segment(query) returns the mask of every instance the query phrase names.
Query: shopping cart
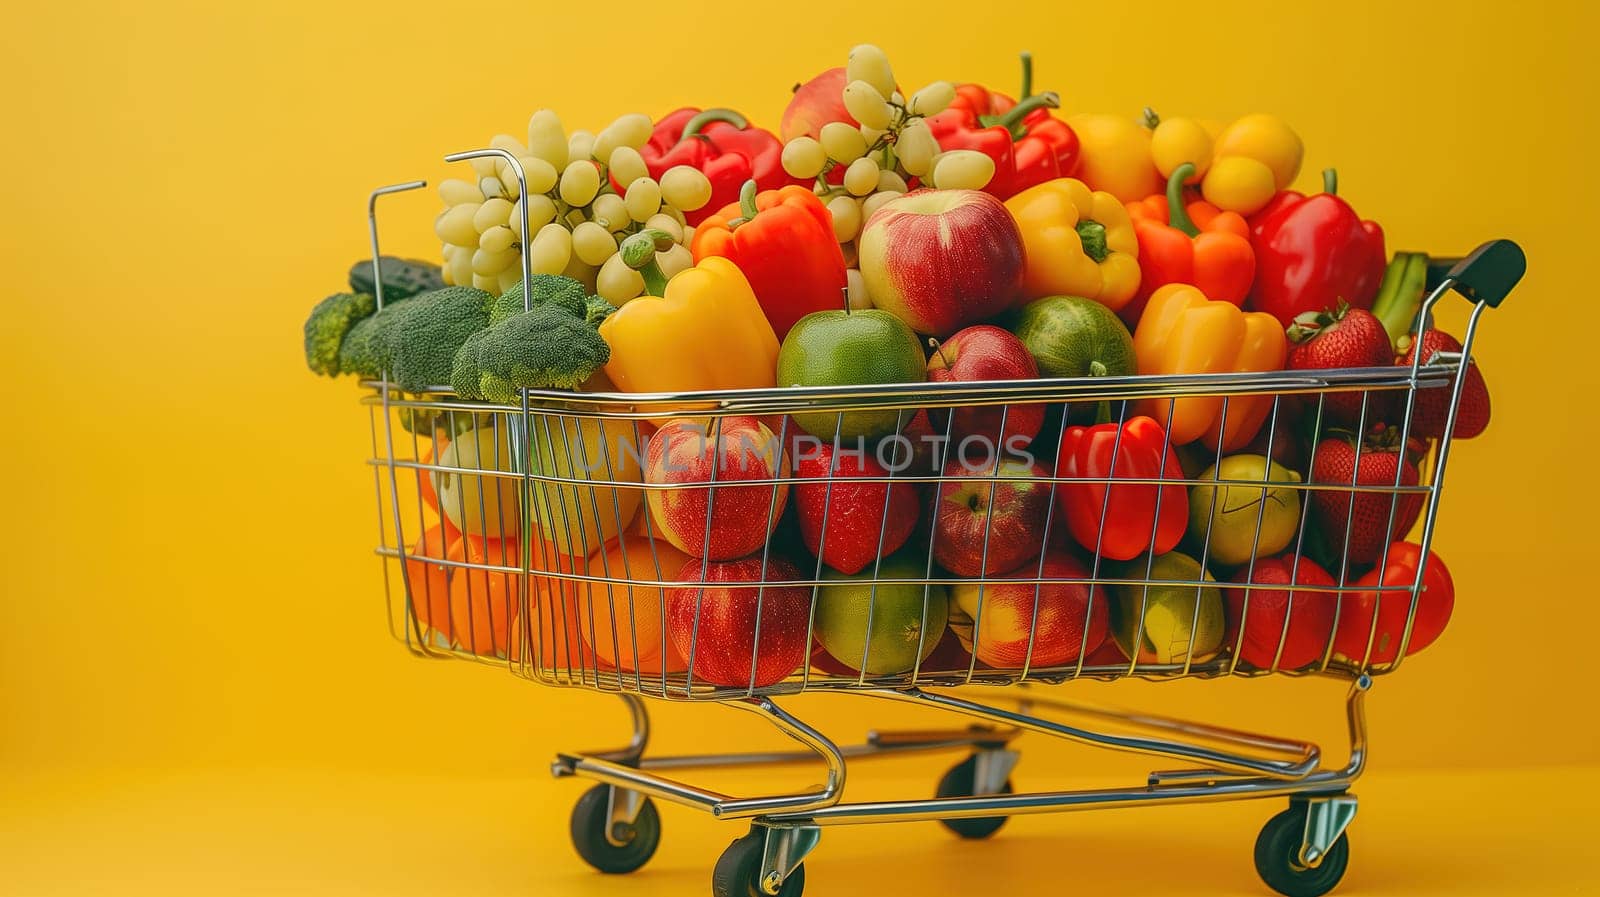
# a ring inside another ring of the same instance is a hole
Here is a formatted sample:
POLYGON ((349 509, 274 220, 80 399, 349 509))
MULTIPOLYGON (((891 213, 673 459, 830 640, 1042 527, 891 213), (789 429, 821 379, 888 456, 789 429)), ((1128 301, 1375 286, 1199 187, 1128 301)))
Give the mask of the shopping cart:
MULTIPOLYGON (((794 541, 791 497, 802 481, 782 453, 794 450, 796 415, 833 417, 870 412, 952 421, 947 409, 990 407, 1002 417, 1040 402, 1052 411, 1037 441, 1047 457, 1070 423, 1100 411, 1123 423, 1138 409, 1174 409, 1174 399, 1214 399, 1222 420, 1253 405, 1268 447, 1291 426, 1319 427, 1330 396, 1359 395, 1362 432, 1373 408, 1403 406, 1401 445, 1408 445, 1411 412, 1420 395, 1448 395, 1447 435, 1454 429, 1466 362, 1484 309, 1498 305, 1524 272, 1517 245, 1500 240, 1432 267, 1421 320, 1452 290, 1473 302, 1461 350, 1393 368, 645 394, 527 391, 512 406, 461 401, 444 388, 404 396, 385 380, 367 382, 382 558, 391 632, 418 656, 492 663, 543 685, 582 688, 619 695, 632 717, 632 738, 618 750, 557 754, 552 773, 595 780, 571 812, 571 833, 577 852, 600 872, 628 873, 648 862, 660 839, 657 799, 749 822, 749 831, 726 848, 712 873, 714 895, 799 895, 806 860, 825 826, 936 819, 963 838, 987 838, 1014 814, 1287 796, 1290 806, 1264 824, 1253 855, 1263 881, 1285 895, 1321 895, 1337 885, 1349 860, 1346 832, 1358 804, 1349 789, 1367 763, 1364 699, 1377 676, 1399 668, 1413 636, 1451 440, 1432 439, 1417 483, 1378 486, 1272 481, 1299 502, 1293 556, 1311 551, 1308 521, 1314 493, 1382 498, 1390 509, 1378 570, 1384 570, 1405 502, 1419 502, 1420 561, 1413 581, 1359 585, 1343 545, 1326 546, 1333 586, 1275 585, 1290 601, 1271 663, 1245 663, 1240 651, 1257 584, 1230 585, 1244 596, 1225 641, 1201 621, 1219 585, 1206 574, 1156 576, 1150 554, 1127 563, 1092 554, 1073 575, 1047 572, 1040 544, 1037 568, 1002 577, 989 572, 989 554, 1014 549, 984 527, 979 575, 953 575, 930 561, 931 527, 911 533, 906 549, 921 567, 889 573, 875 560, 854 580, 869 596, 859 635, 819 617, 817 597, 840 581, 794 541), (1050 686, 1075 680, 1168 679, 1273 674, 1348 679, 1349 760, 1330 766, 1316 744, 1158 716, 1110 711, 1061 700, 1050 686), (802 747, 791 752, 650 756, 647 701, 715 702, 761 716, 802 747), (1125 788, 1027 793, 1014 789, 1015 741, 1024 732, 1159 758, 1166 767, 1125 788), (718 482, 718 469, 665 482, 645 476, 651 435, 676 418, 695 421, 716 452, 726 429, 766 427, 779 451, 769 473, 718 482), (842 746, 780 707, 787 695, 822 691, 944 709, 972 721, 945 731, 874 732, 860 745, 842 746), (767 507, 765 538, 756 523, 754 573, 731 586, 709 575, 712 561, 682 558, 650 505, 681 494, 702 500, 703 536, 750 507, 753 493, 767 507), (1399 644, 1379 644, 1379 614, 1373 614, 1365 652, 1336 653, 1332 629, 1314 659, 1282 664, 1295 605, 1358 592, 1407 606, 1399 644), (935 749, 967 752, 927 798, 865 802, 844 801, 845 773, 857 759, 935 749), (825 784, 801 793, 741 797, 714 792, 678 778, 694 768, 821 762, 825 784), (874 613, 889 614, 887 594, 914 594, 915 652, 899 666, 874 661, 874 613), (1093 649, 1090 634, 1115 596, 1138 596, 1131 650, 1093 649), (1174 643, 1144 651, 1146 609, 1175 593, 1191 616, 1174 643), (992 620, 1022 618, 1020 652, 997 664, 981 660, 986 609, 992 620), (1056 621, 1078 644, 1040 626, 1042 594, 1073 588, 1079 617, 1056 621), (830 633, 861 661, 842 664, 815 646, 830 633), (995 595, 1020 585, 1032 600, 1003 607, 995 595), (977 599, 957 615, 952 589, 977 599), (728 621, 742 612, 748 634, 728 621)), ((844 477, 834 465, 844 446, 836 439, 822 485, 822 545, 835 491, 878 487, 886 513, 894 490, 914 489, 920 502, 950 482, 948 437, 933 460, 911 453, 874 475, 844 477)), ((1204 479, 1196 472, 1229 453, 1217 444, 1161 447, 1184 462, 1182 477, 1118 478, 1110 491, 1143 487, 1155 495, 1155 521, 1172 485, 1256 488, 1254 546, 1262 541, 1266 481, 1204 479)), ((1052 516, 1057 490, 1113 481, 1057 476, 1047 463, 1022 481, 1049 491, 1052 516)), ((1213 561, 1210 528, 1183 543, 1203 570, 1213 561)), ((377 190, 369 209, 374 266, 378 255, 376 198, 423 185, 415 182, 377 190)), ((514 157, 488 149, 447 158, 502 157, 520 174, 514 157)), ((976 482, 999 488, 992 468, 976 482)))

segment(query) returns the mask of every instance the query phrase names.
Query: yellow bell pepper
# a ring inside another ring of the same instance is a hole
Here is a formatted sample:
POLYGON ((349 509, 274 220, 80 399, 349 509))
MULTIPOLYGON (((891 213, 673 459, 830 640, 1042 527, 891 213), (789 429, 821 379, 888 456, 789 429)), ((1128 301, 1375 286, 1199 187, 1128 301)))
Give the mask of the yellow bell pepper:
POLYGON ((1109 192, 1092 191, 1083 181, 1062 177, 1036 185, 1004 201, 1022 233, 1026 259, 1022 290, 1028 300, 1061 294, 1092 298, 1116 312, 1129 303, 1139 286, 1138 241, 1125 205, 1109 192))
POLYGON ((623 241, 623 260, 642 274, 648 294, 629 301, 603 321, 598 331, 610 347, 611 357, 603 370, 620 391, 635 393, 773 387, 779 343, 742 271, 728 259, 713 256, 675 274, 668 283, 656 263, 655 252, 673 240, 662 231, 646 230, 623 241))
MULTIPOLYGON (((1169 284, 1154 291, 1133 335, 1139 374, 1185 374, 1280 370, 1284 365, 1288 349, 1284 329, 1273 315, 1262 312, 1244 312, 1230 302, 1208 299, 1198 288, 1185 284, 1169 284)), ((1146 415, 1165 425, 1175 446, 1197 440, 1214 449, 1220 436, 1223 452, 1241 449, 1255 437, 1273 404, 1270 396, 1234 396, 1227 398, 1225 428, 1223 396, 1193 396, 1176 399, 1142 400, 1134 413, 1146 415)))

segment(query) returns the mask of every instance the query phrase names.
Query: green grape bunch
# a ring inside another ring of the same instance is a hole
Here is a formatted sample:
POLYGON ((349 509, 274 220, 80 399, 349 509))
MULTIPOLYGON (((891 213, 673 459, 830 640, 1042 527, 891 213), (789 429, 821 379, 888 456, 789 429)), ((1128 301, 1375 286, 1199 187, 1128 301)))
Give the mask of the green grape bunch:
POLYGON ((650 177, 639 150, 651 137, 652 121, 644 114, 623 115, 597 134, 580 130, 567 133, 554 111, 540 110, 529 119, 526 142, 505 134, 494 136, 489 146, 509 152, 522 168, 526 197, 510 163, 501 157, 470 160, 477 181, 449 178, 438 186, 445 207, 435 221, 435 233, 442 242, 444 282, 500 293, 514 287, 522 277, 521 256, 525 242, 533 274, 561 274, 575 278, 616 306, 645 292, 640 274, 620 262, 618 247, 624 238, 649 227, 671 234, 674 246, 658 254, 658 263, 668 277, 693 263, 686 243, 693 236, 683 213, 701 208, 710 199, 711 185, 703 173, 687 165, 665 171, 659 181, 650 177), (525 206, 528 234, 522 233, 525 206))

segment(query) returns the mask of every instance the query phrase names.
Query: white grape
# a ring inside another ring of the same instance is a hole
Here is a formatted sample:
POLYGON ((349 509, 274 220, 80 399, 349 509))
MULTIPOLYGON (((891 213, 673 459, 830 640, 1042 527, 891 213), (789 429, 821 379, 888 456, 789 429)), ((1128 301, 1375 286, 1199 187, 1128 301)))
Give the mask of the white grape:
POLYGON ((602 193, 591 203, 591 213, 593 221, 602 226, 609 232, 616 232, 623 229, 630 223, 631 217, 623 197, 613 193, 602 193))
POLYGON ((882 96, 889 96, 895 90, 895 82, 889 62, 883 50, 872 44, 862 44, 851 49, 847 58, 846 77, 849 81, 863 81, 871 86, 882 96))
POLYGON ((897 193, 906 193, 909 188, 906 182, 896 171, 886 169, 879 172, 876 192, 897 193))
POLYGON ((615 131, 621 145, 637 150, 648 143, 652 135, 653 125, 649 116, 641 113, 631 113, 619 117, 608 128, 615 131))
POLYGON ((693 266, 694 262, 691 251, 682 245, 675 245, 666 251, 656 253, 656 261, 664 276, 669 279, 681 271, 693 266))
POLYGON ((851 163, 845 173, 843 183, 846 190, 858 197, 867 195, 875 190, 879 182, 880 170, 876 161, 870 157, 862 157, 851 163))
POLYGON ((822 127, 819 134, 820 145, 827 157, 840 164, 850 164, 859 159, 867 152, 868 144, 858 128, 842 122, 830 122, 822 127))
POLYGON ((505 196, 506 191, 505 183, 515 183, 515 179, 511 172, 507 169, 504 183, 499 176, 480 178, 478 190, 485 199, 505 196))
POLYGON ((781 163, 785 171, 792 177, 806 179, 815 178, 821 173, 827 162, 827 155, 819 141, 808 136, 799 136, 783 146, 781 157, 781 163))
POLYGON ((638 150, 628 146, 621 146, 612 151, 608 158, 608 170, 611 177, 617 184, 630 185, 639 178, 650 176, 648 168, 638 150))
POLYGON ((846 291, 848 307, 852 310, 860 310, 874 307, 867 291, 863 276, 857 268, 850 268, 846 270, 847 282, 846 291))
POLYGON ((895 147, 901 165, 907 173, 915 177, 925 177, 932 169, 933 159, 939 152, 939 144, 924 121, 916 118, 900 130, 895 147))
POLYGON ((497 196, 483 202, 479 207, 473 218, 473 225, 476 231, 480 235, 494 227, 507 224, 513 205, 510 201, 497 196))
POLYGON ((496 285, 498 293, 505 293, 520 282, 522 278, 520 263, 513 265, 498 275, 496 285))
POLYGON ((446 206, 452 206, 468 202, 481 202, 483 197, 478 186, 472 182, 460 179, 451 178, 441 181, 438 188, 438 193, 446 206))
POLYGON ((510 226, 501 224, 484 231, 480 237, 478 245, 479 249, 488 252, 502 252, 509 248, 515 241, 515 234, 510 226))
POLYGON ((586 161, 593 157, 593 151, 596 138, 591 132, 580 130, 572 133, 568 138, 568 165, 581 161, 586 161))
MULTIPOLYGON (((537 111, 530 119, 528 127, 528 154, 543 160, 558 171, 564 168, 568 161, 568 141, 558 116, 553 111, 547 109, 537 111)), ((530 190, 534 189, 530 178, 530 190)))
POLYGON ((852 196, 838 196, 827 202, 827 208, 831 216, 834 233, 838 242, 845 243, 855 239, 859 232, 862 220, 859 201, 852 196))
POLYGON ((587 221, 577 226, 572 233, 572 250, 583 263, 597 267, 617 252, 617 242, 610 232, 604 227, 594 221, 587 221))
POLYGON ((508 249, 493 253, 481 249, 473 250, 471 261, 473 273, 489 276, 497 275, 508 268, 519 259, 520 255, 517 251, 508 249))
POLYGON ((661 192, 666 203, 680 211, 695 211, 706 205, 711 199, 712 187, 705 174, 697 169, 687 165, 678 165, 664 172, 660 180, 661 192))
POLYGON ((473 223, 474 217, 482 203, 467 202, 447 208, 435 221, 435 234, 444 242, 462 246, 475 245, 478 237, 478 232, 473 223))
POLYGON ((846 111, 861 125, 880 130, 887 129, 893 121, 893 111, 886 101, 883 93, 864 80, 855 80, 845 86, 842 96, 846 111))
POLYGON ((527 149, 514 136, 499 134, 490 139, 490 147, 506 151, 514 155, 523 155, 527 153, 527 149))
POLYGON ((939 155, 933 169, 932 178, 934 185, 940 189, 981 189, 989 183, 995 172, 995 161, 984 153, 973 150, 953 150, 939 155))
POLYGON ((571 232, 561 223, 552 223, 544 226, 536 234, 529 247, 529 253, 532 270, 536 273, 559 274, 566 268, 571 258, 572 244, 571 232))
POLYGON ((635 270, 627 266, 619 252, 606 260, 599 269, 596 280, 596 293, 615 306, 620 306, 644 293, 645 285, 642 276, 635 270))
POLYGON ((596 167, 585 159, 570 163, 562 173, 560 184, 560 195, 563 201, 574 207, 586 206, 595 198, 600 186, 599 174, 596 167))
POLYGON ((490 292, 494 292, 498 287, 498 275, 481 275, 475 273, 471 275, 471 284, 478 289, 490 292))
POLYGON ((862 202, 861 211, 863 226, 869 221, 879 208, 899 197, 902 193, 890 192, 878 192, 869 196, 862 202))
MULTIPOLYGON (((524 175, 529 193, 536 194, 547 193, 555 187, 559 179, 559 174, 555 166, 542 158, 531 156, 518 159, 523 166, 524 175)), ((512 181, 516 179, 513 174, 512 181)))
POLYGON ((908 105, 909 113, 922 116, 936 115, 948 108, 955 98, 955 87, 947 81, 936 81, 924 87, 913 94, 908 105))
POLYGON ((659 212, 662 198, 660 184, 648 177, 640 177, 628 183, 624 201, 629 216, 634 221, 643 223, 649 220, 659 212))

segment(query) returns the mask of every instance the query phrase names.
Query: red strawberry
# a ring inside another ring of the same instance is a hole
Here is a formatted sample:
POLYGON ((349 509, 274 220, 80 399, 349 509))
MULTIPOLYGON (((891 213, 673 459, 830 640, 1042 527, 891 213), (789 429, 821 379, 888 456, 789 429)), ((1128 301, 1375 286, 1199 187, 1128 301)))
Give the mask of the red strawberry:
MULTIPOLYGON (((1453 437, 1462 439, 1475 437, 1483 432, 1490 420, 1490 396, 1482 373, 1475 361, 1468 364, 1453 437)), ((1412 435, 1423 438, 1438 438, 1444 434, 1449 407, 1450 388, 1428 388, 1416 390, 1411 430, 1412 435)), ((1438 329, 1430 329, 1412 343, 1400 363, 1410 367, 1420 346, 1424 365, 1438 352, 1462 352, 1462 344, 1452 336, 1438 329)))
POLYGON ((798 481, 793 485, 793 495, 801 536, 807 549, 831 568, 850 575, 860 571, 880 556, 887 556, 904 544, 917 524, 921 501, 912 483, 850 482, 851 477, 887 477, 889 473, 867 453, 845 445, 836 453, 830 444, 814 442, 798 446, 794 460, 798 481))
POLYGON ((1329 547, 1336 555, 1344 548, 1352 565, 1367 565, 1377 561, 1384 546, 1403 538, 1418 519, 1424 499, 1420 493, 1397 494, 1381 490, 1402 486, 1416 486, 1420 478, 1417 466, 1396 445, 1399 430, 1387 428, 1361 446, 1358 459, 1356 442, 1343 438, 1326 438, 1317 445, 1310 482, 1317 484, 1370 487, 1371 491, 1313 490, 1311 500, 1329 547), (1394 520, 1390 528, 1391 510, 1394 520))
MULTIPOLYGON (((1293 345, 1286 366, 1292 370, 1310 370, 1388 366, 1395 363, 1389 337, 1381 321, 1370 312, 1341 303, 1337 311, 1305 312, 1287 329, 1293 345)), ((1361 425, 1363 397, 1370 394, 1359 391, 1327 393, 1324 398, 1323 421, 1334 426, 1353 428, 1361 425)), ((1367 426, 1387 420, 1394 408, 1395 393, 1389 391, 1371 392, 1364 419, 1367 426)))

